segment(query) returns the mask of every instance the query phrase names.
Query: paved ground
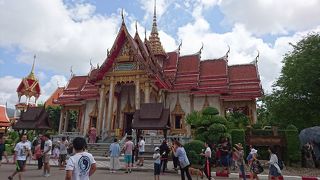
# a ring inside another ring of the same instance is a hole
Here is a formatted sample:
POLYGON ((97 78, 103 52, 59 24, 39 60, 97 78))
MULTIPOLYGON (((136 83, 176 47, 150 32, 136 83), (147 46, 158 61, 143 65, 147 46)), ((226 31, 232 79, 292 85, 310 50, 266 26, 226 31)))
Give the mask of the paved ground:
MULTIPOLYGON (((105 179, 120 180, 153 180, 153 174, 152 172, 148 172, 134 171, 130 174, 125 174, 124 171, 119 171, 115 173, 112 174, 108 172, 110 171, 100 169, 96 171, 96 173, 89 179, 92 180, 101 180, 105 179)), ((63 180, 65 176, 65 172, 64 170, 60 170, 56 167, 53 167, 51 171, 51 176, 49 177, 43 177, 41 176, 42 172, 42 170, 38 170, 37 171, 36 166, 29 165, 27 168, 26 173, 25 171, 23 180, 43 180, 41 179, 50 180, 63 180)), ((3 164, 0 168, 0 180, 7 180, 7 178, 13 171, 15 167, 13 164, 3 164)), ((161 175, 160 179, 171 180, 178 180, 180 179, 180 175, 176 174, 168 173, 169 174, 161 175)), ((194 177, 192 178, 195 180, 198 178, 194 177)), ((13 178, 18 180, 18 177, 13 178)), ((219 178, 222 179, 224 178, 219 178)))

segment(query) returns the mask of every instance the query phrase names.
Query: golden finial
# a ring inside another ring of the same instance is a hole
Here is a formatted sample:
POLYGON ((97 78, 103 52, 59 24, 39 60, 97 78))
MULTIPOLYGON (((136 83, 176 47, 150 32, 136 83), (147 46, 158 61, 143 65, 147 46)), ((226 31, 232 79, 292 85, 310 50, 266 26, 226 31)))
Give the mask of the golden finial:
POLYGON ((34 79, 36 79, 34 74, 35 62, 36 58, 36 54, 34 54, 34 58, 31 71, 29 75, 28 74, 28 79, 36 80, 34 79))

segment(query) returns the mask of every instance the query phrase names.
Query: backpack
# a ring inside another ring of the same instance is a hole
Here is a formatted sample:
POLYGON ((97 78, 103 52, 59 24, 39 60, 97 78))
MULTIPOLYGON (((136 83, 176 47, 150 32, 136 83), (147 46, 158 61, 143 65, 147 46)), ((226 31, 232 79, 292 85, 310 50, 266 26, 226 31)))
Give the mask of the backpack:
POLYGON ((284 164, 282 160, 278 159, 278 165, 281 171, 282 169, 283 171, 284 165, 284 164))

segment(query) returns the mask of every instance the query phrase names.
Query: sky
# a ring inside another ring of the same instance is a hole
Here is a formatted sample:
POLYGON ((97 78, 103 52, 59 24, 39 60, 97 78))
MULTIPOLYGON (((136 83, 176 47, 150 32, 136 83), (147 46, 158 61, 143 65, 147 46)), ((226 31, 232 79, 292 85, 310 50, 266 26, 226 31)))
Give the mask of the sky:
MULTIPOLYGON (((107 50, 111 48, 121 24, 121 11, 124 10, 125 23, 132 36, 135 32, 135 25, 137 21, 139 36, 144 38, 145 29, 150 35, 154 5, 154 0, 13 0, 0 0, 0 104, 8 103, 9 107, 14 107, 18 100, 16 90, 22 78, 29 74, 32 66, 34 54, 36 55, 35 73, 40 82, 41 90, 40 102, 44 102, 58 86, 64 86, 70 78, 70 69, 77 75, 87 75, 90 69, 90 61, 95 65, 102 64, 106 58, 107 50)), ((293 49, 289 43, 294 44, 310 33, 320 32, 320 0, 240 0, 157 0, 157 20, 160 39, 166 52, 174 51, 182 40, 181 55, 193 54, 199 51, 203 42, 202 60, 224 57, 230 45, 229 64, 241 64, 253 62, 259 50, 258 68, 263 89, 267 93, 272 93, 272 85, 280 75, 283 57, 293 49)))

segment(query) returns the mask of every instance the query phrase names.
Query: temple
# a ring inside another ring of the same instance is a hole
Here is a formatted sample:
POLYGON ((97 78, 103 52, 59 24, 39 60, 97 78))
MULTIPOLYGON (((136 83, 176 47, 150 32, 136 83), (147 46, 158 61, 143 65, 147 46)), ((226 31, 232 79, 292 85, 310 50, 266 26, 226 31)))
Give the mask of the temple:
POLYGON ((61 94, 54 102, 62 106, 59 129, 59 133, 74 131, 85 135, 90 127, 96 127, 98 134, 104 137, 114 135, 121 136, 135 128, 160 129, 167 128, 169 135, 190 135, 191 131, 185 120, 187 114, 193 111, 199 111, 209 106, 219 109, 220 116, 232 111, 240 111, 247 115, 252 123, 256 123, 256 98, 260 97, 262 93, 257 63, 258 57, 252 63, 237 65, 228 65, 228 51, 222 58, 202 60, 201 55, 202 47, 199 52, 188 55, 180 55, 181 44, 173 52, 166 52, 163 47, 158 33, 155 7, 151 35, 142 39, 136 29, 134 36, 129 34, 123 16, 121 26, 113 45, 106 58, 100 67, 92 67, 88 75, 79 76, 73 75, 61 94), (70 111, 76 112, 77 116, 76 122, 69 123, 70 111), (148 113, 150 110, 155 113, 148 113), (157 108, 152 111, 152 107, 157 108))

